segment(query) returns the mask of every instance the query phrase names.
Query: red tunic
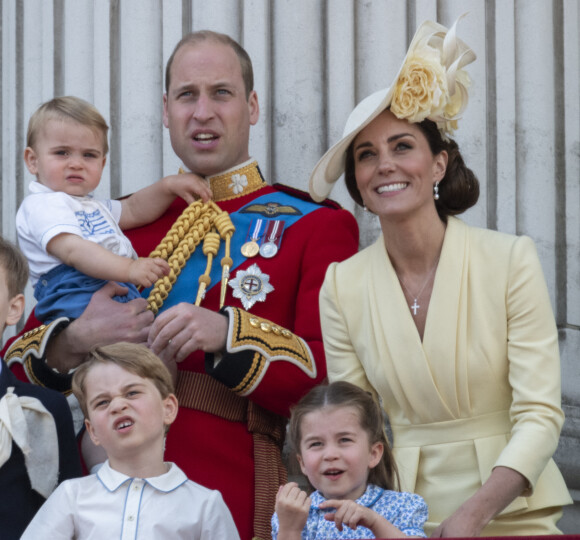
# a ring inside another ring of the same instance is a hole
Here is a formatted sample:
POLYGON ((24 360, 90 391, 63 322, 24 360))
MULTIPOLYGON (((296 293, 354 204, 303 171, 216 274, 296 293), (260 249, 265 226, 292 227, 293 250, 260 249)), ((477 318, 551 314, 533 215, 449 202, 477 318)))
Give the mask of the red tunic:
MULTIPOLYGON (((246 396, 235 399, 253 401, 259 411, 263 409, 287 417, 290 409, 310 388, 324 380, 326 374, 318 306, 318 295, 327 267, 331 262, 343 260, 354 254, 358 247, 358 227, 352 215, 334 205, 318 206, 284 229, 279 251, 274 257, 267 259, 260 256, 243 260, 241 265, 231 271, 230 282, 238 272, 256 263, 274 288, 263 302, 257 302, 248 310, 250 315, 269 320, 305 340, 310 364, 305 365, 284 357, 262 358, 259 376, 252 378, 252 370, 256 369, 255 351, 249 343, 245 353, 224 354, 217 369, 213 370, 202 353, 195 353, 178 365, 180 370, 199 373, 209 371, 213 378, 246 396)), ((234 518, 242 540, 249 540, 255 536, 266 537, 264 531, 254 528, 255 472, 254 435, 249 431, 247 418, 231 420, 184 406, 179 391, 180 407, 178 415, 168 434, 165 457, 183 469, 189 478, 210 488, 220 490, 234 518)), ((147 256, 160 242, 187 205, 179 198, 156 223, 125 232, 140 256, 147 256)), ((256 191, 223 201, 215 200, 220 208, 232 214, 264 195, 287 197, 288 191, 308 200, 308 205, 314 204, 305 194, 277 186, 264 186, 256 191)), ((202 304, 205 308, 219 310, 220 284, 207 291, 202 304)), ((225 305, 244 310, 241 301, 233 296, 233 289, 228 286, 225 305)), ((202 254, 199 248, 187 263, 200 265, 198 275, 204 272, 206 260, 196 256, 202 254)), ((197 279, 191 286, 191 297, 167 300, 193 302, 198 287, 197 279)), ((268 331, 255 336, 266 343, 275 336, 268 331)), ((274 499, 272 493, 266 494, 269 511, 273 512, 274 499)), ((270 414, 271 426, 280 425, 279 417, 270 414)), ((239 227, 234 234, 246 236, 249 229, 239 227)), ((272 219, 285 220, 283 212, 272 219)), ((256 212, 250 219, 266 217, 256 212)), ((300 200, 295 197, 296 207, 300 207, 300 200)), ((233 344, 229 335, 228 346, 233 344)), ((236 224, 236 214, 231 219, 236 224)), ((213 264, 219 265, 219 257, 213 264)))

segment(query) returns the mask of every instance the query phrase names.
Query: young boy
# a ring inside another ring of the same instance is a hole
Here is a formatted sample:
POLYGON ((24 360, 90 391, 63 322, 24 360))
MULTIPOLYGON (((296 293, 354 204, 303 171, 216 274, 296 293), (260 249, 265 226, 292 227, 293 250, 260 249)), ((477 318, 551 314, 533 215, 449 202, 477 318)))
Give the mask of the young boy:
POLYGON ((119 343, 95 348, 73 375, 73 391, 85 415, 86 428, 93 442, 104 447, 108 458, 96 474, 63 483, 45 503, 23 535, 22 540, 35 540, 39 538, 64 539, 141 538, 202 539, 239 539, 232 517, 219 492, 205 488, 189 480, 177 466, 163 461, 165 434, 177 415, 178 406, 170 373, 156 355, 142 345, 119 343))
POLYGON ((30 264, 31 281, 38 303, 35 309, 36 317, 46 323, 62 316, 77 318, 82 314, 92 294, 109 280, 121 282, 130 289, 128 295, 114 297, 119 301, 128 301, 139 296, 136 286, 149 287, 170 270, 167 262, 160 258, 138 258, 123 230, 140 226, 159 218, 177 196, 192 203, 198 195, 206 202, 211 196, 211 190, 200 177, 190 174, 168 176, 120 201, 95 199, 92 194, 99 184, 106 161, 108 125, 96 108, 82 99, 68 96, 55 98, 40 106, 29 121, 24 159, 28 169, 38 180, 29 184, 30 193, 19 208, 16 219, 19 244, 30 264))
MULTIPOLYGON (((64 396, 55 391, 18 381, 4 362, 0 361, 0 535, 3 540, 18 540, 33 516, 60 481, 80 476, 82 472, 69 406, 64 396)), ((28 268, 26 260, 16 246, 0 237, 0 333, 9 325, 14 325, 19 321, 24 309, 24 297, 22 292, 28 279, 28 268)))

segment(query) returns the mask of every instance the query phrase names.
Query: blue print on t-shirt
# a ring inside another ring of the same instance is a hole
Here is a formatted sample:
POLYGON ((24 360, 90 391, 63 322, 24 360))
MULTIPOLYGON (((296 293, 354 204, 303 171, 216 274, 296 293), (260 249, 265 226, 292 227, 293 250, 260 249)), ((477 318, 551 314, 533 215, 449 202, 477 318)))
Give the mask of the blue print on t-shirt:
POLYGON ((91 213, 87 213, 83 211, 74 212, 77 218, 83 234, 87 236, 92 236, 100 234, 115 234, 113 229, 98 209, 91 213))

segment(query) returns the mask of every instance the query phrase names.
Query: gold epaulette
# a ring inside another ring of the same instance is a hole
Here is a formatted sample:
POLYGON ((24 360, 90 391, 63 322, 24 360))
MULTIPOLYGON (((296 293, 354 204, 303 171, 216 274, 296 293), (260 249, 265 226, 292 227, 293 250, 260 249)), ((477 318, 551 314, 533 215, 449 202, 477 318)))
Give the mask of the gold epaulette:
POLYGON ((55 336, 70 323, 69 318, 63 317, 57 319, 46 325, 42 325, 32 330, 26 332, 11 344, 5 355, 4 359, 8 366, 16 362, 22 364, 30 382, 43 386, 49 386, 65 393, 70 392, 70 376, 60 374, 51 369, 45 362, 46 348, 51 338, 55 336))
POLYGON ((220 361, 213 368, 209 367, 212 375, 220 380, 236 393, 245 396, 251 394, 264 376, 271 362, 278 361, 290 362, 298 367, 311 378, 315 378, 317 374, 316 365, 309 347, 305 341, 290 331, 266 319, 258 317, 238 308, 226 307, 221 311, 229 317, 226 351, 222 355, 222 361, 229 355, 236 355, 236 361, 228 365, 227 372, 220 370, 220 361))

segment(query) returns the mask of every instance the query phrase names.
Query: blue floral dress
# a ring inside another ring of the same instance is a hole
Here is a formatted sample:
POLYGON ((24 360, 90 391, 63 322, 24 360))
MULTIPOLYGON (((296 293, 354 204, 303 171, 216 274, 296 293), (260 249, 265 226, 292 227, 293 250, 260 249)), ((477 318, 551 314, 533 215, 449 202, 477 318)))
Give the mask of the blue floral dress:
MULTIPOLYGON (((377 486, 369 484, 365 492, 356 502, 360 505, 370 508, 382 516, 404 533, 410 536, 426 537, 423 526, 428 516, 427 506, 421 496, 410 493, 386 490, 377 486)), ((311 496, 311 505, 307 522, 301 536, 302 540, 367 539, 375 538, 370 529, 360 526, 354 530, 344 525, 342 531, 338 530, 333 522, 325 520, 324 515, 328 513, 328 509, 320 510, 318 505, 327 500, 316 490, 311 496)), ((279 523, 276 512, 272 518, 272 540, 278 539, 279 523)))

